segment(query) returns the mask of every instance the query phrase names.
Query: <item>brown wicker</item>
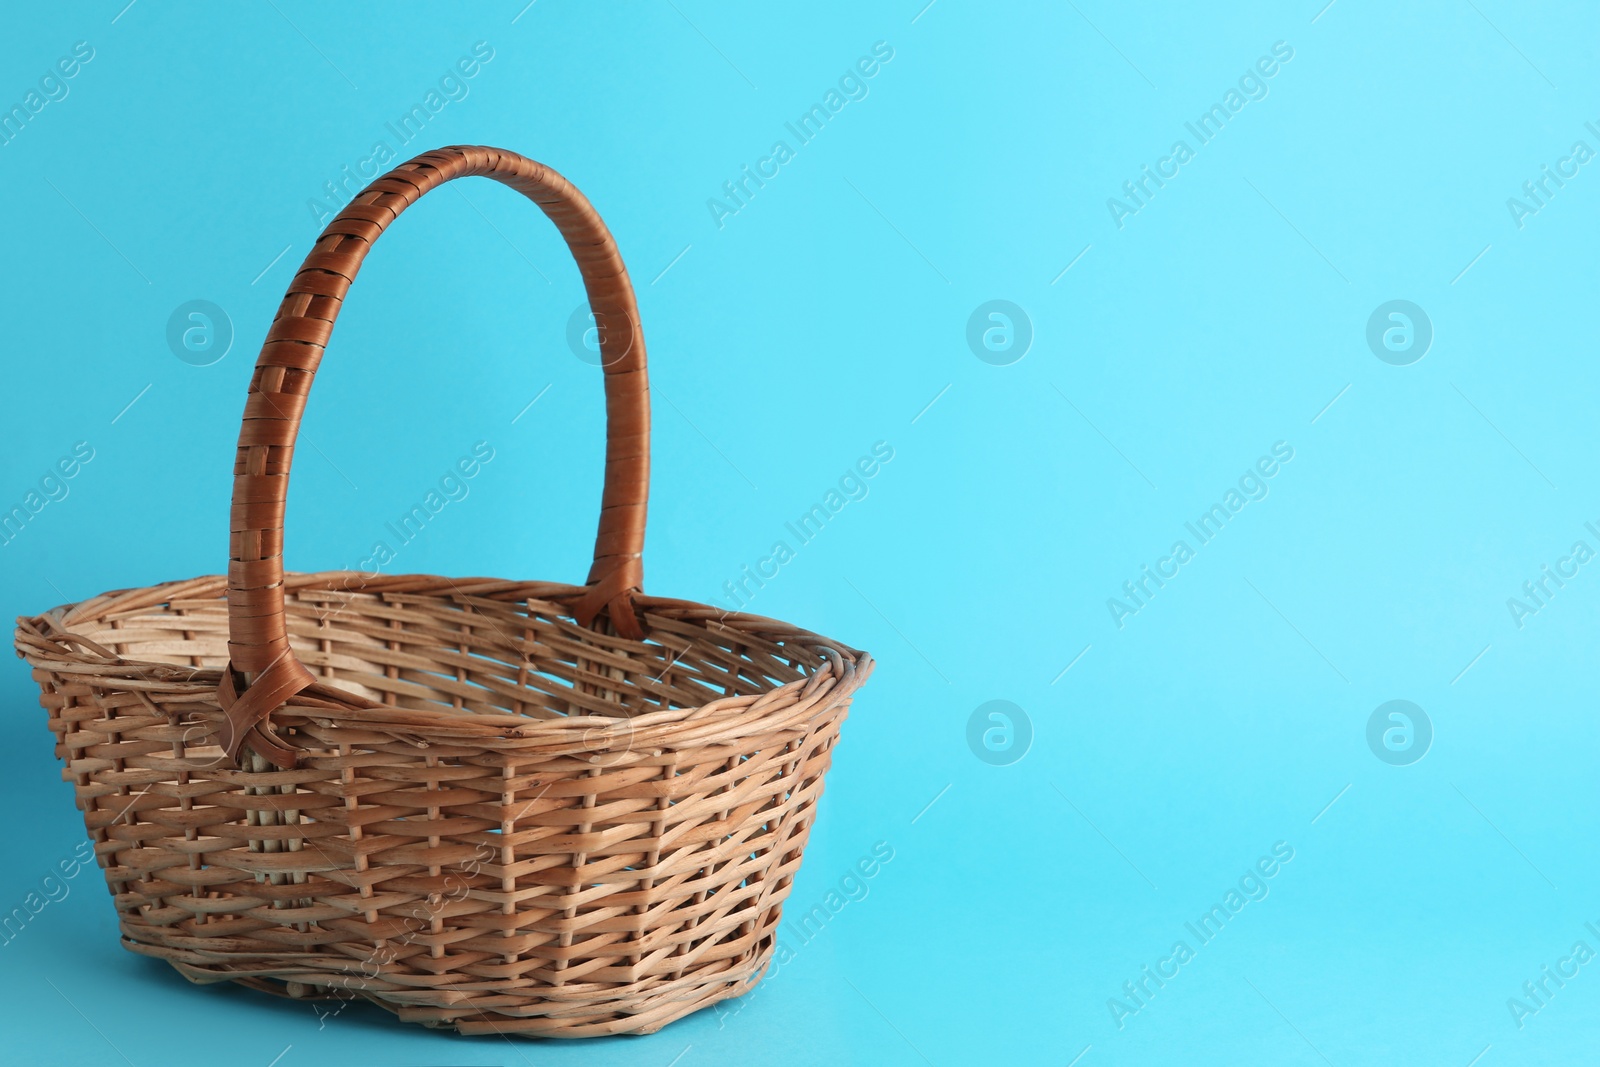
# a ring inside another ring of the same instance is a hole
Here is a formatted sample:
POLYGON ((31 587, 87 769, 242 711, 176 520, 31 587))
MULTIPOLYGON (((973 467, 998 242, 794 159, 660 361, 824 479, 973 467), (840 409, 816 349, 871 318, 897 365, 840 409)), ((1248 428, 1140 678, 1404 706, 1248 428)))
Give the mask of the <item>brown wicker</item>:
POLYGON ((29 662, 118 912, 125 948, 166 961, 195 983, 229 981, 292 997, 366 998, 413 1022, 462 1031, 570 1037, 653 1031, 690 1012, 747 990, 765 969, 844 715, 873 664, 869 655, 780 622, 640 592, 648 470, 648 386, 634 294, 610 234, 585 198, 555 172, 508 151, 461 146, 423 154, 372 183, 326 228, 290 286, 256 364, 237 453, 229 574, 112 593, 18 621, 17 650, 29 662), (372 242, 403 209, 445 180, 489 176, 526 194, 558 225, 579 265, 602 332, 608 420, 605 490, 593 568, 586 585, 350 572, 284 574, 282 526, 291 456, 304 401, 343 298, 372 242))

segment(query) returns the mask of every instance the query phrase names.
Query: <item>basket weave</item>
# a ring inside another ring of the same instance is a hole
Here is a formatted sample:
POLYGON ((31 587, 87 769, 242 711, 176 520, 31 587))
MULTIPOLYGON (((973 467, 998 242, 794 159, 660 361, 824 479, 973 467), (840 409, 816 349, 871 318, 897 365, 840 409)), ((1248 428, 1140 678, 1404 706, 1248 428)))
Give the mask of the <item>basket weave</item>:
POLYGON ((131 951, 164 959, 195 983, 226 981, 297 998, 366 998, 411 1021, 463 1032, 577 1037, 647 1031, 749 988, 766 967, 843 717, 873 665, 869 655, 781 622, 642 594, 640 566, 648 475, 648 386, 634 294, 610 234, 583 196, 551 170, 507 151, 459 146, 421 155, 374 182, 329 224, 291 284, 256 365, 237 452, 229 574, 108 594, 17 622, 17 650, 30 664, 131 951), (281 551, 288 471, 304 402, 342 300, 372 242, 405 207, 447 179, 488 175, 530 196, 557 225, 577 260, 598 322, 608 401, 606 482, 594 566, 587 585, 343 572, 284 574, 281 551))

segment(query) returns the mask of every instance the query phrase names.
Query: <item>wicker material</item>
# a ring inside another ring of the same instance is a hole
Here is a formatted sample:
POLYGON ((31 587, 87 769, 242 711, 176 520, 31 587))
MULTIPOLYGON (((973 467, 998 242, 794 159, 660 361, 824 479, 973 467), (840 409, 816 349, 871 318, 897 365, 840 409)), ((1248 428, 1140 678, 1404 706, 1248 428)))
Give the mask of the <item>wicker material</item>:
POLYGON ((121 920, 124 946, 167 961, 194 982, 230 981, 291 997, 367 998, 411 1021, 463 1031, 573 1037, 648 1031, 747 988, 764 971, 843 717, 873 665, 869 655, 779 622, 639 593, 649 426, 643 345, 627 277, 593 208, 553 172, 512 154, 476 148, 430 152, 377 181, 332 222, 296 278, 260 357, 241 435, 230 574, 109 594, 18 622, 17 648, 30 664, 121 920), (294 434, 320 351, 367 243, 420 192, 467 173, 497 177, 535 198, 574 245, 594 306, 627 328, 607 329, 608 459, 602 521, 589 585, 333 572, 283 575, 281 522, 294 434))

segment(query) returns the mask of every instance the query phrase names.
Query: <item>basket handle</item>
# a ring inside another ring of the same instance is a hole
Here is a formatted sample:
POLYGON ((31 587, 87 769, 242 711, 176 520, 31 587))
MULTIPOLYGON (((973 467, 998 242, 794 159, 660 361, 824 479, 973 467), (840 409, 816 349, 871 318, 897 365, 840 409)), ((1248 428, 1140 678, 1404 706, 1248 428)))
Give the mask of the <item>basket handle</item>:
POLYGON ((488 176, 528 196, 557 225, 580 269, 592 312, 602 327, 600 339, 607 412, 606 458, 601 517, 585 593, 573 603, 574 616, 587 627, 604 615, 620 635, 642 639, 645 629, 633 602, 641 587, 649 466, 649 403, 645 351, 634 292, 612 236, 588 200, 557 172, 512 152, 485 147, 457 146, 424 153, 372 182, 328 224, 290 284, 261 351, 249 389, 235 463, 228 578, 229 662, 217 694, 225 715, 222 745, 235 760, 246 741, 276 764, 291 765, 295 754, 266 728, 269 714, 317 681, 290 650, 285 617, 283 530, 291 459, 308 392, 345 296, 374 241, 402 211, 429 191, 459 176, 488 176))

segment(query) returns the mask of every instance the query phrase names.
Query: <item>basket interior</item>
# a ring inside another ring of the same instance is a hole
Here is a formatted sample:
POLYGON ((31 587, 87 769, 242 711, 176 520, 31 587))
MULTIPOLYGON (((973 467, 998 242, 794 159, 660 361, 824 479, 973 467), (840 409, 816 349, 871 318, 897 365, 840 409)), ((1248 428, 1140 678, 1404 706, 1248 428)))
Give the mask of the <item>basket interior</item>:
MULTIPOLYGON (((727 695, 758 695, 805 677, 824 662, 814 649, 788 641, 771 641, 738 628, 736 619, 714 625, 670 613, 649 614, 650 637, 642 643, 580 627, 562 605, 532 597, 513 599, 431 591, 346 592, 331 580, 326 587, 291 588, 286 605, 291 644, 306 669, 351 694, 400 708, 473 714, 515 714, 538 718, 585 714, 629 717, 666 708, 693 708, 727 695)), ((227 664, 227 602, 216 595, 189 600, 177 596, 164 604, 71 619, 69 628, 128 660, 218 670, 227 664)))

